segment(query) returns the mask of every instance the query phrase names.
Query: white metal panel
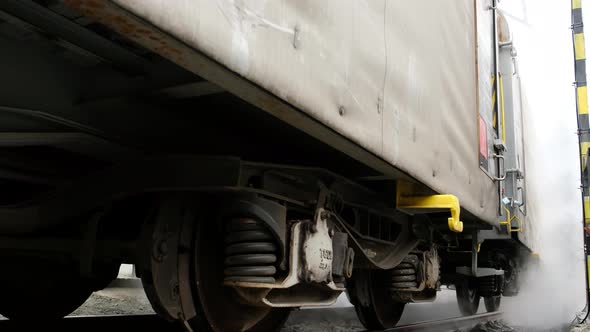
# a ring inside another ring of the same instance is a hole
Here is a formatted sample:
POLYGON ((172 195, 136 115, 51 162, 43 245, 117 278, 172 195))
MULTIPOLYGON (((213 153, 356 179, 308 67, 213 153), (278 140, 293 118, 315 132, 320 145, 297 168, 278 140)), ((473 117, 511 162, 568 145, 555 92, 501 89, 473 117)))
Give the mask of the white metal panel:
POLYGON ((244 1, 216 0, 113 0, 117 3, 206 54, 246 78, 253 81, 284 100, 303 110, 372 151, 380 154, 381 146, 381 127, 381 117, 377 110, 377 101, 383 87, 382 80, 384 63, 383 22, 383 1, 330 0, 326 1, 303 0, 295 1, 268 1, 264 0, 244 1))
POLYGON ((387 14, 390 25, 387 30, 389 40, 394 40, 388 50, 389 59, 387 68, 388 78, 386 87, 383 156, 389 161, 440 192, 453 194, 459 197, 462 206, 478 216, 490 222, 494 222, 497 209, 497 186, 479 169, 477 120, 476 41, 474 1, 445 0, 441 1, 389 1, 387 14))
POLYGON ((496 185, 480 170, 478 156, 475 0, 410 1, 394 0, 363 1, 359 0, 275 0, 110 0, 121 6, 291 104, 439 192, 458 195, 463 207, 484 220, 495 223, 498 202, 496 185))

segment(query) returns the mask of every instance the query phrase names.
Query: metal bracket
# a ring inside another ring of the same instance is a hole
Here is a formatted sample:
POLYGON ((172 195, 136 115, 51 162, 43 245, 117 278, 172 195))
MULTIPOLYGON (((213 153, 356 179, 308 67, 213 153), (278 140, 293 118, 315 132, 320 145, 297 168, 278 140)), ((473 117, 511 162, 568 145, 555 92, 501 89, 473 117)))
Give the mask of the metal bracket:
POLYGON ((505 225, 507 226, 510 233, 515 232, 522 232, 523 228, 523 221, 516 214, 512 215, 510 211, 507 207, 503 205, 502 207, 506 212, 507 216, 506 220, 502 221, 499 222, 500 225, 505 225), (512 222, 513 220, 517 220, 519 224, 518 228, 513 228, 512 226, 512 222))
POLYGON ((471 267, 463 266, 459 266, 461 267, 456 267, 456 273, 459 274, 468 276, 479 277, 477 278, 482 277, 498 275, 503 275, 505 271, 491 268, 476 268, 475 270, 475 274, 471 267))
POLYGON ((319 208, 316 214, 316 218, 315 223, 309 222, 303 222, 303 241, 299 249, 294 248, 291 250, 301 250, 300 257, 299 278, 308 283, 325 283, 332 282, 333 246, 332 239, 334 232, 328 225, 328 217, 323 208, 319 208))
POLYGON ((511 168, 504 171, 508 174, 512 174, 513 173, 515 174, 517 179, 524 179, 524 174, 522 170, 520 169, 515 168, 511 168))
POLYGON ((225 281, 223 285, 234 287, 237 292, 244 292, 249 293, 266 289, 267 291, 261 301, 263 305, 270 307, 289 307, 312 306, 328 306, 334 304, 341 293, 346 289, 343 284, 336 284, 332 279, 328 282, 316 283, 310 288, 303 287, 296 290, 291 288, 302 283, 299 273, 300 262, 304 253, 302 247, 305 240, 305 233, 302 227, 305 221, 298 221, 291 225, 290 239, 289 264, 288 274, 280 278, 274 283, 256 283, 244 281, 225 281), (314 302, 309 300, 312 296, 307 293, 310 289, 314 292, 314 297, 321 293, 321 298, 317 298, 314 302), (288 297, 284 296, 285 293, 298 295, 294 297, 288 297))
MULTIPOLYGON (((302 282, 298 273, 299 269, 299 265, 302 259, 301 257, 303 253, 301 249, 304 241, 304 232, 302 228, 304 221, 298 221, 291 225, 290 247, 292 248, 289 253, 289 266, 287 275, 279 279, 274 283, 256 283, 244 281, 225 281, 223 285, 230 286, 248 288, 284 289, 286 289, 296 285, 302 282)), ((346 289, 344 287, 331 281, 321 284, 324 288, 334 291, 342 291, 346 289)))
POLYGON ((499 139, 494 139, 494 140, 493 144, 495 149, 500 152, 508 151, 504 141, 503 140, 498 138, 499 139))
POLYGON ((456 273, 469 276, 478 277, 483 277, 495 275, 503 275, 504 271, 491 268, 478 268, 478 254, 480 250, 480 243, 478 236, 478 231, 472 233, 471 263, 471 267, 465 266, 456 267, 456 273))
POLYGON ((396 197, 396 206, 400 209, 406 209, 419 212, 427 212, 430 210, 435 210, 446 209, 450 210, 451 216, 448 220, 448 226, 451 231, 459 233, 463 231, 463 223, 460 219, 460 207, 459 200, 456 196, 448 194, 442 195, 414 196, 408 196, 403 192, 408 189, 406 184, 402 181, 398 181, 396 197))

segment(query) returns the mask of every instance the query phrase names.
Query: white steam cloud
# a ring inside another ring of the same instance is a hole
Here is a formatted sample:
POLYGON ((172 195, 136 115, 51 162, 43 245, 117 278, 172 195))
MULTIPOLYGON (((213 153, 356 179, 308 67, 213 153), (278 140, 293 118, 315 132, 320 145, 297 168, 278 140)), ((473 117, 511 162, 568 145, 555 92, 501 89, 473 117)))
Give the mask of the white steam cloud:
MULTIPOLYGON (((525 135, 528 218, 534 224, 528 227, 524 235, 530 239, 534 250, 540 254, 540 266, 538 270, 531 270, 526 277, 519 297, 505 301, 503 308, 509 321, 515 324, 539 328, 550 328, 569 323, 585 303, 585 286, 581 202, 577 130, 574 82, 574 60, 572 48, 570 1, 558 0, 505 0, 500 3, 503 12, 508 19, 518 53, 518 65, 522 83, 525 135)), ((590 12, 586 11, 586 18, 590 23, 590 12)))

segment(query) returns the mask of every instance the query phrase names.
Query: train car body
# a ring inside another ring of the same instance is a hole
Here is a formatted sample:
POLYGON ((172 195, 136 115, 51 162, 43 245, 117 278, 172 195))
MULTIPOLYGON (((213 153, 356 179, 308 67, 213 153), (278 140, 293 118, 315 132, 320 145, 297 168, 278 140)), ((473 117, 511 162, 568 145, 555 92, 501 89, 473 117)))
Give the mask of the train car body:
MULTIPOLYGON (((433 3, 426 1, 407 3, 381 1, 361 4, 334 2, 258 2, 243 4, 232 1, 180 1, 172 3, 157 1, 112 1, 128 14, 135 15, 233 72, 329 127, 372 154, 439 193, 451 193, 459 198, 461 205, 475 217, 498 227, 501 205, 496 178, 502 177, 507 169, 498 169, 494 140, 503 140, 498 144, 511 145, 506 167, 524 172, 521 120, 518 88, 513 82, 515 73, 509 28, 503 18, 498 18, 498 37, 494 33, 494 14, 489 1, 450 1, 433 3), (497 69, 502 78, 502 96, 496 96, 495 79, 497 69), (503 44, 496 69, 494 39, 503 44), (499 102, 501 119, 496 119, 496 99, 503 99, 499 102)), ((189 50, 175 47, 139 26, 115 21, 117 13, 81 1, 79 7, 91 14, 102 16, 115 28, 129 35, 173 61, 203 76, 208 75, 198 68, 198 57, 191 57, 189 50)), ((272 114, 280 112, 269 106, 258 105, 272 114)), ((223 80, 211 77, 212 81, 223 86, 223 80)), ((296 127, 306 128, 298 123, 291 123, 296 127)))
MULTIPOLYGON (((330 304, 345 290, 367 329, 394 327, 406 303, 433 300, 442 284, 455 285, 462 313, 476 313, 481 295, 489 311, 499 308, 501 295, 515 295, 533 224, 526 217, 525 161, 517 57, 508 26, 492 0, 398 1, 73 0, 37 2, 9 0, 0 5, 3 33, 0 67, 6 75, 0 95, 1 144, 7 157, 0 174, 15 192, 1 197, 0 232, 6 239, 2 252, 15 266, 32 251, 69 259, 42 259, 39 264, 60 267, 53 278, 70 291, 54 314, 65 314, 112 276, 113 267, 122 262, 136 263, 155 310, 164 317, 220 331, 266 331, 278 328, 292 307, 330 304)), ((0 303, 0 313, 18 319, 23 310, 0 303)), ((36 288, 25 295, 32 299, 51 292, 36 288)), ((16 298, 24 295, 6 290, 16 298)))

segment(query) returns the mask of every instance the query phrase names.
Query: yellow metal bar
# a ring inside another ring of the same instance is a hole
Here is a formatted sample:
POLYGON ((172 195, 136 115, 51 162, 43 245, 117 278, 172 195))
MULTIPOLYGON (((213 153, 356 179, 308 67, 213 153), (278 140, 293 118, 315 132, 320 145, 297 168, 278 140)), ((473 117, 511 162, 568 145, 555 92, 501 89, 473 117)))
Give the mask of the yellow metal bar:
POLYGON ((512 220, 515 219, 517 220, 519 225, 518 228, 510 228, 510 232, 522 232, 523 230, 523 223, 522 219, 520 219, 517 215, 513 215, 513 216, 511 219, 510 225, 512 224, 512 220))
POLYGON ((582 0, 572 0, 572 9, 576 9, 581 8, 582 0))
POLYGON ((578 34, 574 34, 574 41, 575 59, 578 60, 582 60, 586 58, 585 53, 585 49, 584 34, 582 33, 576 33, 578 34))
POLYGON ((522 232, 523 230, 523 221, 515 214, 516 215, 511 215, 510 211, 506 206, 502 206, 503 208, 506 212, 507 216, 506 220, 502 221, 499 222, 500 225, 507 225, 509 229, 510 232, 522 232), (512 221, 516 219, 517 220, 519 225, 518 228, 512 228, 512 221))
POLYGON ((511 214, 510 210, 503 205, 502 204, 502 208, 506 211, 507 216, 506 220, 502 221, 499 222, 500 225, 510 225, 511 219, 511 214))
POLYGON ((584 215, 585 213, 584 219, 586 225, 588 225, 590 222, 590 197, 586 196, 584 198, 584 215))
POLYGON ((463 222, 460 221, 460 206, 458 198, 456 196, 447 194, 443 195, 413 196, 408 196, 413 194, 407 191, 408 187, 402 181, 398 181, 396 202, 398 208, 402 209, 423 210, 426 212, 433 209, 446 209, 450 210, 451 216, 448 220, 448 226, 451 231, 456 232, 463 232, 463 222))
POLYGON ((578 114, 588 114, 588 99, 587 86, 581 86, 577 88, 577 94, 578 110, 578 114))

